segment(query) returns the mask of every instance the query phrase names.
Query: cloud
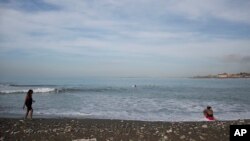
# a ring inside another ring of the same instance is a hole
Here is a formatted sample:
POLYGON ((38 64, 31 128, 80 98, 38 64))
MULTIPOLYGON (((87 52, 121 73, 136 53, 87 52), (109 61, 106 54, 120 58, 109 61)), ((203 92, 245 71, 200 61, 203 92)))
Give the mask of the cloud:
POLYGON ((234 22, 249 24, 250 24, 250 9, 249 11, 250 2, 246 0, 232 1, 234 0, 201 0, 203 1, 197 0, 183 0, 181 1, 172 1, 170 7, 171 11, 175 13, 180 14, 184 16, 186 15, 189 19, 196 20, 205 20, 206 22, 211 18, 217 18, 223 20, 234 22))
POLYGON ((245 56, 242 58, 242 62, 246 63, 250 63, 250 54, 249 56, 245 56))
POLYGON ((237 63, 250 64, 250 55, 246 55, 236 54, 228 54, 230 55, 226 55, 223 57, 223 61, 230 63, 237 63))
MULTIPOLYGON (((172 73, 176 70, 183 70, 184 66, 188 68, 194 68, 205 62, 209 65, 213 64, 222 65, 217 63, 218 58, 234 62, 248 62, 249 58, 249 41, 250 33, 249 22, 249 2, 242 0, 238 2, 222 0, 217 1, 213 0, 184 0, 180 1, 172 0, 167 1, 163 0, 156 1, 152 0, 137 0, 139 1, 125 0, 121 1, 111 0, 100 1, 96 0, 87 1, 77 0, 72 1, 68 0, 45 0, 29 4, 29 1, 22 2, 13 0, 6 3, 0 3, 0 56, 2 60, 1 64, 8 68, 7 61, 13 61, 11 57, 16 56, 21 61, 33 60, 37 63, 43 62, 41 66, 49 68, 63 60, 70 66, 82 70, 79 64, 83 66, 94 64, 90 71, 96 69, 100 70, 101 66, 108 66, 104 71, 116 73, 108 69, 113 69, 118 74, 121 69, 119 69, 113 67, 130 68, 126 70, 133 71, 133 70, 139 74, 141 69, 158 68, 154 70, 149 70, 146 74, 164 72, 167 66, 172 66, 172 73), (53 61, 47 61, 39 59, 38 57, 48 57, 53 61), (20 49, 25 54, 17 53, 20 49), (228 56, 228 54, 236 54, 236 56, 228 56), (73 58, 66 61, 65 58, 73 58)), ((63 64, 59 68, 63 69, 63 64)), ((190 69, 189 72, 195 71, 190 69)), ((73 71, 69 69, 68 72, 73 71)))
POLYGON ((2 0, 4 1, 0 1, 1 7, 9 8, 10 9, 14 9, 25 12, 29 13, 30 12, 36 12, 49 11, 54 10, 60 8, 55 5, 48 3, 44 2, 43 0, 37 1, 31 0, 33 1, 28 0, 24 0, 20 1, 16 0, 2 0))

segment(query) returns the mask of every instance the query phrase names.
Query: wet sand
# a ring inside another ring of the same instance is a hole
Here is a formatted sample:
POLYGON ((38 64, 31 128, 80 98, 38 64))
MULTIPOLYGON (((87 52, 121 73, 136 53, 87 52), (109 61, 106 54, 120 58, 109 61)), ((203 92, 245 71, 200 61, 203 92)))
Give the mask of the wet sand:
POLYGON ((250 120, 223 121, 195 122, 159 122, 137 121, 118 120, 96 119, 36 119, 30 120, 16 119, 0 118, 0 140, 21 140, 25 141, 34 140, 49 141, 53 140, 64 141, 69 141, 73 140, 82 141, 229 141, 229 125, 235 125, 250 124, 250 120))

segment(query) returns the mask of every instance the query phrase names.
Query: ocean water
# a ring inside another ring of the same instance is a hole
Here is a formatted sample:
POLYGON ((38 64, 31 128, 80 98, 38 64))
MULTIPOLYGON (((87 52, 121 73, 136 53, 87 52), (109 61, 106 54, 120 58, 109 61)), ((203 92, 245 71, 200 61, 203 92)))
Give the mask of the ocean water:
POLYGON ((26 93, 30 89, 34 90, 33 99, 37 101, 33 103, 34 117, 52 117, 61 118, 65 117, 84 118, 119 119, 135 120, 158 121, 200 121, 204 120, 202 110, 208 105, 212 106, 216 118, 220 120, 250 119, 250 79, 203 79, 181 78, 170 78, 166 79, 156 78, 84 78, 80 79, 75 79, 35 80, 19 80, 5 81, 1 80, 0 85, 0 117, 23 117, 26 111, 22 109, 26 93))

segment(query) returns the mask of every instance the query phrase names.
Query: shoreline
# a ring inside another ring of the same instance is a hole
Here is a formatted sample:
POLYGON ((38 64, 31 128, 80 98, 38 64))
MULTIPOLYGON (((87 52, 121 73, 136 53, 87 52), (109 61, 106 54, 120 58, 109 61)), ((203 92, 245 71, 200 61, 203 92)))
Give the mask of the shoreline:
MULTIPOLYGON (((129 119, 123 118, 125 119, 113 118, 96 117, 88 116, 68 116, 50 115, 33 115, 33 119, 50 119, 54 120, 69 119, 83 120, 87 119, 98 120, 117 120, 121 121, 121 120, 125 121, 129 121, 148 122, 183 122, 206 122, 208 121, 205 117, 201 117, 200 119, 193 120, 195 119, 179 120, 178 119, 172 120, 152 120, 154 119, 147 120, 129 119)), ((0 119, 16 119, 23 120, 24 118, 24 114, 14 114, 6 115, 2 114, 4 115, 0 115, 0 119)), ((229 119, 217 118, 216 116, 217 121, 226 121, 224 122, 231 121, 246 120, 250 120, 250 118, 245 117, 243 118, 233 118, 229 119)))
POLYGON ((0 140, 75 140, 80 139, 83 141, 92 141, 96 140, 105 141, 117 141, 121 140, 130 141, 146 140, 150 141, 179 140, 188 141, 211 140, 215 141, 219 140, 221 141, 225 141, 229 140, 229 125, 241 125, 250 124, 250 119, 245 119, 226 121, 181 121, 177 122, 161 121, 143 121, 129 120, 107 119, 95 119, 63 118, 36 118, 31 120, 29 119, 24 120, 20 118, 0 118, 0 140))

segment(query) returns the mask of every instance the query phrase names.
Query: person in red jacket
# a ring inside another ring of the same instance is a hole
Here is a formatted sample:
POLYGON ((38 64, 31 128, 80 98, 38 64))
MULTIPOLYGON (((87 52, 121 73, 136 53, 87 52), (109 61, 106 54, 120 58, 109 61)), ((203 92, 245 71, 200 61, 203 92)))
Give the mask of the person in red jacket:
POLYGON ((207 106, 206 110, 205 108, 203 112, 203 113, 205 117, 209 120, 215 120, 213 111, 211 106, 207 106))

